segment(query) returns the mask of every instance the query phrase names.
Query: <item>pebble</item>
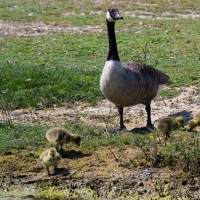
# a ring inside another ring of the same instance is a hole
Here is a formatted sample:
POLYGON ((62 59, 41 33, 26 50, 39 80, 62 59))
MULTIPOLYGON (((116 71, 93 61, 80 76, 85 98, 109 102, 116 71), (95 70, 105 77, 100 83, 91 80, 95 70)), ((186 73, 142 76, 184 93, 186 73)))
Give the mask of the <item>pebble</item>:
POLYGON ((144 186, 143 182, 140 181, 136 184, 139 186, 144 186))

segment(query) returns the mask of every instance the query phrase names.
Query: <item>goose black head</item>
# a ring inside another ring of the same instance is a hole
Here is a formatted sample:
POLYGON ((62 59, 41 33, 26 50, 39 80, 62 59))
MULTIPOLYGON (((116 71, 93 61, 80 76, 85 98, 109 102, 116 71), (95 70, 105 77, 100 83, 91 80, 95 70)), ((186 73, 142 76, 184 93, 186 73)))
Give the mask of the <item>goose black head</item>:
POLYGON ((111 8, 107 11, 106 15, 106 19, 110 22, 114 22, 119 19, 123 19, 123 18, 120 14, 117 8, 111 8))

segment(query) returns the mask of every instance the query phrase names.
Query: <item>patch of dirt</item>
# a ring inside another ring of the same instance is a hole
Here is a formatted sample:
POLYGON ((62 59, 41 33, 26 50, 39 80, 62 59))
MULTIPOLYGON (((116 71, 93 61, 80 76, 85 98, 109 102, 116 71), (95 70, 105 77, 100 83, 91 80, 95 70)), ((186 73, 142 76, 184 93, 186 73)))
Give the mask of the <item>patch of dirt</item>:
POLYGON ((66 25, 60 26, 62 25, 56 26, 52 25, 48 25, 41 22, 22 22, 17 21, 13 22, 8 22, 0 21, 0 37, 7 36, 31 36, 44 35, 52 33, 63 33, 74 32, 81 33, 86 31, 93 32, 101 32, 102 30, 101 26, 98 25, 94 26, 86 25, 81 27, 77 27, 70 25, 66 25))
POLYGON ((33 153, 18 153, 7 156, 7 161, 2 164, 1 161, 1 170, 2 168, 0 183, 5 195, 10 195, 10 191, 30 191, 31 194, 36 194, 46 189, 47 191, 47 197, 55 191, 64 193, 65 195, 72 196, 77 196, 85 197, 82 199, 96 199, 100 197, 104 199, 111 199, 123 197, 127 199, 135 197, 137 199, 146 199, 151 197, 155 197, 155 194, 159 194, 156 199, 160 197, 174 196, 175 197, 194 197, 194 199, 200 198, 200 192, 199 177, 191 177, 179 171, 174 171, 167 168, 161 169, 146 167, 135 168, 131 164, 133 160, 141 160, 138 156, 141 150, 129 148, 123 151, 116 149, 102 148, 90 154, 84 153, 72 148, 72 150, 66 153, 59 166, 59 170, 56 176, 46 176, 46 172, 42 167, 37 155, 33 153))
MULTIPOLYGON (((75 32, 82 33, 87 31, 90 32, 102 32, 103 28, 99 25, 93 26, 87 25, 79 27, 73 26, 69 24, 62 25, 46 24, 45 24, 41 22, 25 22, 21 21, 7 22, 0 20, 0 37, 7 36, 31 36, 44 35, 52 33, 64 33, 75 32)), ((147 19, 168 20, 175 20, 178 18, 200 18, 200 14, 197 9, 197 11, 196 12, 189 10, 188 9, 186 14, 177 14, 169 12, 165 12, 160 15, 159 17, 154 14, 155 13, 138 10, 133 10, 135 11, 128 11, 121 14, 125 17, 135 17, 143 19, 147 19)), ((80 15, 84 16, 85 14, 86 13, 81 13, 77 14, 73 12, 68 12, 63 14, 65 16, 74 15, 72 16, 80 15)), ((91 11, 90 14, 100 15, 104 15, 103 11, 91 11)), ((147 6, 146 3, 145 6, 147 6)))
MULTIPOLYGON (((9 116, 13 123, 31 125, 40 124, 52 126, 61 126, 68 122, 99 126, 106 128, 106 127, 115 128, 119 127, 119 118, 117 108, 111 103, 107 100, 104 100, 93 107, 89 105, 78 102, 74 105, 65 104, 67 106, 59 107, 54 106, 54 108, 39 110, 30 109, 16 110, 10 111, 9 116)), ((181 91, 179 96, 171 99, 167 99, 163 100, 159 95, 152 103, 152 120, 153 122, 162 117, 171 115, 175 117, 181 115, 185 118, 186 124, 191 119, 193 115, 200 107, 200 96, 196 94, 198 89, 194 86, 186 88, 176 88, 181 91)), ((125 124, 128 130, 146 125, 146 112, 143 105, 135 105, 137 106, 129 107, 124 109, 124 118, 125 124)), ((0 113, 0 123, 4 123, 8 118, 2 113, 0 113)), ((164 90, 168 90, 167 86, 164 90)))

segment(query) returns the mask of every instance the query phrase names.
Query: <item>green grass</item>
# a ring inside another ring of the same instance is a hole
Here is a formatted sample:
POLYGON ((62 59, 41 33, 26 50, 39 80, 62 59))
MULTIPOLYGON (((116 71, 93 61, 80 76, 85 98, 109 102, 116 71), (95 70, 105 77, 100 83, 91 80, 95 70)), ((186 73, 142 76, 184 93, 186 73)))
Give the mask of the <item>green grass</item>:
MULTIPOLYGON (((167 166, 175 170, 182 170, 186 172, 190 172, 192 174, 198 174, 199 172, 200 146, 199 133, 193 134, 180 130, 173 132, 169 141, 165 141, 163 136, 159 134, 159 140, 155 132, 148 134, 133 134, 131 133, 124 135, 120 134, 122 133, 106 134, 103 129, 94 126, 90 126, 79 124, 73 124, 67 123, 64 127, 68 129, 72 133, 78 133, 81 135, 82 139, 80 151, 90 153, 100 148, 105 147, 115 148, 121 150, 128 148, 139 148, 143 153, 138 153, 138 157, 141 163, 139 164, 151 167, 165 167, 167 166)), ((45 134, 49 127, 45 126, 36 126, 14 125, 10 126, 6 125, 1 126, 0 133, 0 152, 6 154, 17 151, 23 150, 38 151, 38 146, 46 148, 49 145, 45 138, 45 134)), ((130 161, 129 165, 135 165, 135 160, 130 161)), ((70 150, 69 147, 65 147, 66 151, 70 150)))
MULTIPOLYGON (((2 38, 0 42, 1 46, 0 64, 1 92, 0 100, 8 102, 10 109, 30 107, 37 107, 42 102, 45 107, 49 107, 55 104, 61 105, 66 102, 84 101, 94 103, 103 98, 99 88, 99 80, 101 73, 107 54, 107 33, 94 33, 74 34, 55 34, 46 36, 28 37, 16 37, 12 38, 8 37, 2 38)), ((163 29, 155 29, 149 30, 149 26, 153 22, 145 20, 146 25, 141 30, 139 27, 139 20, 136 27, 141 32, 137 33, 130 27, 129 31, 123 32, 124 24, 119 22, 115 27, 121 31, 117 34, 118 46, 121 59, 123 62, 135 60, 145 62, 144 55, 144 50, 146 53, 146 62, 151 65, 161 70, 170 76, 172 82, 172 92, 175 87, 195 85, 200 86, 199 79, 200 70, 199 69, 199 50, 197 45, 199 36, 198 21, 191 20, 191 23, 184 20, 180 20, 178 28, 172 29, 171 21, 163 25, 163 29), (168 33, 164 32, 168 29, 168 33)), ((160 95, 167 96, 173 96, 174 93, 169 91, 163 91, 160 95)), ((153 26, 155 27, 162 22, 158 21, 153 26)))

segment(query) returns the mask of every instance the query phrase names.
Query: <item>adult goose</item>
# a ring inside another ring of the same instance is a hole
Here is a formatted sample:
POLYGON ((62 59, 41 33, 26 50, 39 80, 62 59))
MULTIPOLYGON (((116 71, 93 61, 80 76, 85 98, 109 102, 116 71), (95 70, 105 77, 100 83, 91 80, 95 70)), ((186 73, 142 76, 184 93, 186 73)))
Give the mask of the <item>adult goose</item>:
POLYGON ((118 52, 115 34, 115 22, 119 19, 123 19, 119 12, 117 8, 112 8, 107 11, 106 16, 109 44, 109 49, 108 53, 107 60, 103 69, 100 80, 100 87, 103 94, 108 100, 117 106, 120 118, 120 127, 116 131, 122 130, 126 130, 123 120, 123 108, 133 106, 139 104, 143 104, 146 106, 147 118, 147 124, 145 128, 148 127, 148 129, 153 129, 153 125, 151 121, 151 109, 150 105, 152 100, 157 94, 164 86, 169 81, 169 77, 165 74, 158 70, 148 65, 139 62, 121 63, 118 52))

